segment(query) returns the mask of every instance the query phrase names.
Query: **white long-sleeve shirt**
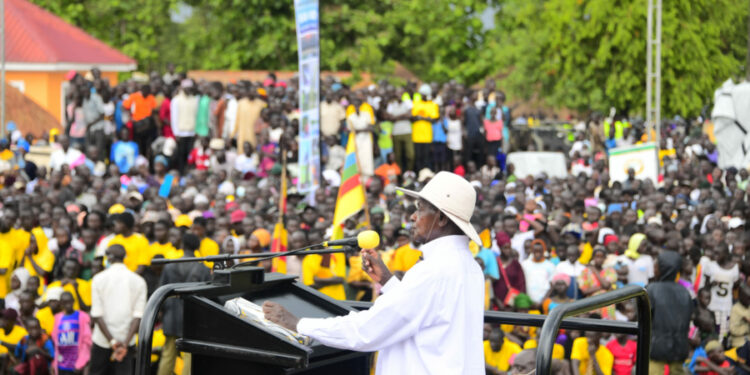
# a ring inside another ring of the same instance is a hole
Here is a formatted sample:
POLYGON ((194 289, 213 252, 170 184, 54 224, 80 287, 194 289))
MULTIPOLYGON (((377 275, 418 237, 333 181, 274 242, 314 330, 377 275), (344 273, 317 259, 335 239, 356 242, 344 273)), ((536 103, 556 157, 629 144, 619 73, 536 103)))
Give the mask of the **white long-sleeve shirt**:
POLYGON ((485 374, 482 337, 483 323, 484 277, 481 270, 468 248, 468 237, 460 235, 438 238, 422 246, 424 260, 419 262, 406 273, 402 280, 392 277, 383 287, 384 294, 378 298, 370 309, 338 317, 322 319, 302 318, 297 325, 297 331, 331 347, 359 351, 379 351, 375 374, 467 374, 485 374))

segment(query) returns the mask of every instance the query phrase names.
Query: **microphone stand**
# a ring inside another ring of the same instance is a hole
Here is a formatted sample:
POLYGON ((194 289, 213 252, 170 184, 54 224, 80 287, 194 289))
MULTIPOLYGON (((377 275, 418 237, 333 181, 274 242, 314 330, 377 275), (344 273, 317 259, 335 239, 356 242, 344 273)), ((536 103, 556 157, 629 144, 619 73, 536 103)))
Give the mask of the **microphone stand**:
POLYGON ((174 259, 153 259, 151 264, 160 264, 179 263, 205 261, 214 262, 214 269, 225 269, 223 262, 236 259, 257 258, 250 261, 244 262, 231 266, 233 268, 244 265, 252 264, 281 256, 294 255, 303 253, 306 254, 327 254, 352 251, 357 249, 349 246, 345 246, 340 248, 321 248, 320 244, 283 252, 266 252, 247 254, 228 254, 200 257, 186 257, 174 259))

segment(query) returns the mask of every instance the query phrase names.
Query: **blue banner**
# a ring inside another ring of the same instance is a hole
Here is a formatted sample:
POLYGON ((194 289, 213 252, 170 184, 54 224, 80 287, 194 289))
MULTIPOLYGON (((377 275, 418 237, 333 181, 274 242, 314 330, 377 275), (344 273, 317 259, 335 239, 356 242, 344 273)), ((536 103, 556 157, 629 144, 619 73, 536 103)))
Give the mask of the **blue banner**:
POLYGON ((299 175, 297 183, 297 190, 302 193, 313 193, 320 185, 320 133, 319 129, 320 119, 319 107, 320 99, 320 76, 319 63, 320 59, 319 38, 319 5, 318 0, 295 0, 295 13, 298 47, 299 71, 299 105, 301 117, 299 124, 299 145, 298 156, 299 175))

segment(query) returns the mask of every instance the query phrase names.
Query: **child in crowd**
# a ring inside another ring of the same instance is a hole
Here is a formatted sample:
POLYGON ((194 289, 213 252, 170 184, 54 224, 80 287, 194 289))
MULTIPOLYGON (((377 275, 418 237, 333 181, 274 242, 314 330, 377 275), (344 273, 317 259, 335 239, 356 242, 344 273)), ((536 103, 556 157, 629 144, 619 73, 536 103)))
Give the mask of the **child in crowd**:
POLYGON ((637 343, 624 334, 615 334, 615 339, 611 340, 607 343, 606 347, 612 354, 614 358, 613 367, 612 367, 614 375, 630 375, 635 365, 637 350, 637 343))
POLYGON ((557 306, 563 303, 567 303, 573 300, 567 296, 567 292, 571 283, 571 277, 563 273, 557 273, 552 277, 550 293, 550 296, 543 301, 542 310, 545 315, 557 306))
POLYGON ((35 318, 28 318, 25 323, 28 333, 16 346, 14 355, 20 363, 14 367, 15 373, 22 375, 40 375, 49 374, 48 369, 54 358, 54 348, 53 343, 47 334, 43 332, 38 320, 35 318))
POLYGON ((706 357, 699 357, 695 358, 696 362, 694 372, 701 375, 730 375, 734 373, 734 369, 724 355, 722 346, 718 341, 712 340, 705 344, 705 351, 706 357))
MULTIPOLYGON (((594 374, 611 375, 613 370, 614 356, 607 347, 601 344, 602 334, 598 332, 594 332, 588 331, 585 335, 574 340, 570 355, 573 375, 579 375, 594 374)), ((601 318, 596 314, 591 314, 590 318, 601 318)))
POLYGON ((51 335, 54 345, 54 350, 55 356, 52 368, 56 368, 58 375, 71 375, 79 373, 85 368, 88 363, 90 356, 90 351, 92 344, 92 337, 90 317, 86 312, 80 310, 74 309, 75 299, 71 293, 66 291, 61 294, 60 301, 62 307, 62 311, 56 314, 54 320, 54 328, 51 335))
POLYGON ((492 327, 488 338, 484 343, 484 353, 486 369, 489 374, 503 374, 508 371, 512 357, 523 351, 519 345, 508 340, 502 330, 497 327, 492 327))

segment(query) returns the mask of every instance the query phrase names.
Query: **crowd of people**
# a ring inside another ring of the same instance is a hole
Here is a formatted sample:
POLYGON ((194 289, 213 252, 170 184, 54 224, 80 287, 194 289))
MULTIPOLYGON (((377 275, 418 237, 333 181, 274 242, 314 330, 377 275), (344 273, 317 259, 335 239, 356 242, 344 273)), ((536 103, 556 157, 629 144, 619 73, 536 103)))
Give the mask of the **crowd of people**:
MULTIPOLYGON (((16 130, 1 140, 0 293, 4 306, 0 320, 0 373, 43 374, 50 370, 57 373, 132 374, 136 334, 148 295, 165 283, 210 280, 213 263, 152 264, 152 259, 231 254, 251 254, 270 250, 274 226, 281 215, 291 250, 330 238, 348 135, 352 133, 368 208, 347 219, 342 230, 347 237, 369 227, 381 235, 380 255, 395 275, 405 273, 420 260, 419 244, 410 239, 415 201, 395 190, 396 186, 418 189, 443 169, 465 177, 476 188, 478 203, 472 222, 483 241, 469 245, 486 274, 485 309, 545 314, 560 304, 634 284, 648 287, 654 318, 650 371, 705 374, 748 373, 750 322, 750 255, 746 257, 749 171, 717 168, 717 149, 699 126, 679 120, 662 127, 659 155, 662 173, 658 181, 638 179, 634 169, 624 181, 611 181, 606 154, 609 148, 646 141, 648 132, 623 118, 604 119, 596 116, 574 125, 568 178, 516 175, 514 166, 505 162, 514 126, 528 126, 527 115, 514 117, 492 79, 478 90, 457 83, 393 86, 384 82, 357 91, 329 77, 320 82, 321 186, 308 198, 293 188, 298 174, 296 139, 300 120, 296 80, 280 81, 272 73, 262 82, 219 83, 194 80, 182 73, 150 74, 147 82, 127 81, 113 87, 95 70, 71 74, 65 129, 44 134, 24 134, 16 130), (47 165, 26 158, 31 146, 48 145, 53 149, 47 165), (280 192, 284 175, 290 189, 280 192)), ((553 354, 555 371, 566 374, 630 375, 636 361, 636 344, 633 337, 567 330, 560 333, 553 354)), ((283 264, 262 262, 266 270, 286 272, 335 299, 374 300, 380 293, 355 254, 288 256, 283 264)), ((485 325, 485 360, 488 373, 523 372, 538 341, 536 328, 485 325)), ((154 343, 153 371, 158 374, 189 373, 190 355, 176 351, 175 341, 182 333, 181 306, 177 300, 166 303, 154 343)), ((632 300, 587 315, 594 318, 634 321, 636 308, 632 300)))

